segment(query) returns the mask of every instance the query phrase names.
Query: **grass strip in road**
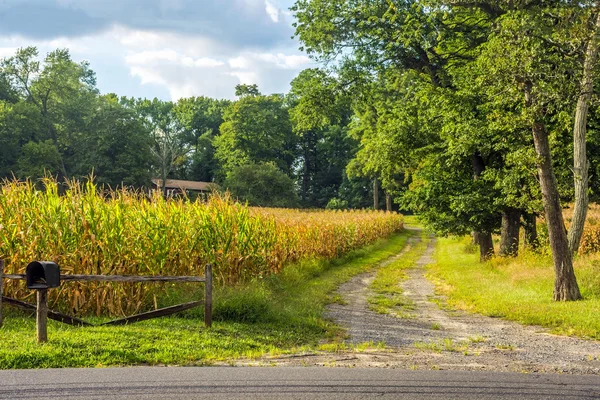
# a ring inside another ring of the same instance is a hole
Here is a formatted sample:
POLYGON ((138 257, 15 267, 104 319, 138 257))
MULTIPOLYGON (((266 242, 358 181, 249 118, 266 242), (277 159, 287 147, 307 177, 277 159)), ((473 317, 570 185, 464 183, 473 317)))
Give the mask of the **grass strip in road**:
POLYGON ((423 231, 417 232, 413 231, 413 235, 420 235, 420 240, 412 244, 403 255, 389 264, 378 269, 375 277, 370 286, 371 294, 368 299, 369 307, 371 310, 381 314, 390 314, 402 318, 411 318, 410 312, 414 309, 414 304, 407 298, 403 294, 401 283, 408 278, 406 270, 412 268, 425 251, 430 240, 427 233, 423 231))
POLYGON ((0 369, 66 367, 92 367, 138 365, 202 365, 235 358, 256 358, 266 354, 273 355, 315 350, 331 351, 344 348, 345 344, 335 342, 342 334, 341 329, 323 317, 325 306, 332 301, 335 289, 356 274, 368 271, 382 261, 398 253, 405 244, 409 234, 404 232, 336 260, 309 260, 286 267, 282 273, 256 280, 248 285, 219 289, 215 293, 215 321, 212 329, 204 328, 200 311, 190 311, 178 316, 147 321, 129 326, 78 328, 49 321, 49 342, 39 346, 35 341, 35 319, 13 311, 6 317, 4 327, 0 329, 0 369), (328 338, 330 343, 322 344, 324 338, 328 338))
POLYGON ((429 277, 435 282, 438 292, 447 296, 448 304, 453 307, 494 317, 501 317, 528 325, 537 325, 550 328, 553 333, 571 335, 588 338, 600 339, 600 320, 598 312, 600 308, 600 255, 591 255, 581 256, 575 260, 575 269, 584 300, 575 302, 553 302, 552 297, 554 275, 551 256, 530 252, 524 252, 516 258, 497 258, 485 263, 479 263, 478 254, 470 244, 470 239, 442 238, 438 240, 435 256, 436 263, 429 266, 429 277))

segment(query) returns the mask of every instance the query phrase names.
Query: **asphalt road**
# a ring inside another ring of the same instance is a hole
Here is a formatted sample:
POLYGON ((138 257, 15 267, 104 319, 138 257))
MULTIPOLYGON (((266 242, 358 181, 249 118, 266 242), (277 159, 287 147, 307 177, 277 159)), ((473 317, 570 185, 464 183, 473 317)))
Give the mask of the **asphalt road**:
POLYGON ((362 399, 377 398, 410 399, 520 399, 600 399, 600 376, 515 374, 511 373, 449 371, 420 371, 389 369, 333 368, 216 367, 159 368, 136 367, 132 368, 31 370, 12 370, 0 371, 0 399, 137 399, 167 399, 171 400, 190 399, 362 399))

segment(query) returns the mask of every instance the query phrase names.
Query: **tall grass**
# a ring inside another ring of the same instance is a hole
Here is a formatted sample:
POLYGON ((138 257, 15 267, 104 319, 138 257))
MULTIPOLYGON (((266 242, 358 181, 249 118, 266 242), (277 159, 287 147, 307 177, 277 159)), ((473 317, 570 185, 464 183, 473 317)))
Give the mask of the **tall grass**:
MULTIPOLYGON (((252 209, 233 201, 226 196, 214 195, 205 202, 180 199, 165 200, 159 194, 149 197, 143 193, 124 190, 102 192, 91 182, 84 184, 72 182, 65 195, 59 196, 56 183, 51 180, 44 180, 44 190, 37 190, 32 182, 4 182, 0 188, 0 257, 7 261, 7 273, 22 273, 30 260, 54 260, 60 265, 62 273, 90 274, 175 275, 203 275, 203 264, 212 262, 218 284, 232 284, 280 272, 286 263, 312 257, 333 258, 401 230, 403 226, 402 217, 398 214, 379 212, 305 212, 297 210, 252 209)), ((50 291, 51 306, 77 314, 89 313, 119 315, 134 313, 152 307, 169 287, 157 284, 67 283, 58 290, 50 291)), ((6 294, 23 299, 32 294, 20 282, 6 282, 6 294)))
POLYGON ((555 302, 552 298, 554 279, 551 256, 531 251, 524 251, 517 257, 499 257, 480 264, 478 254, 472 251, 469 238, 440 238, 436 249, 435 258, 436 262, 428 267, 430 274, 434 279, 438 291, 448 296, 449 304, 458 308, 491 316, 505 318, 529 325, 538 325, 551 328, 554 333, 582 336, 600 340, 600 320, 597 315, 600 304, 600 254, 581 255, 575 259, 575 268, 584 300, 575 302, 555 302))

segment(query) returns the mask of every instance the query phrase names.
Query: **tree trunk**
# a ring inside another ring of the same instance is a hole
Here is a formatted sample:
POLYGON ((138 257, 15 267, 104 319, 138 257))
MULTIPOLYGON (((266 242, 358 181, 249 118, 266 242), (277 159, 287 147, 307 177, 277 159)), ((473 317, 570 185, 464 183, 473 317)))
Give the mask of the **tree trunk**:
POLYGON ((161 193, 163 198, 167 198, 166 180, 166 178, 162 178, 161 181, 161 193))
POLYGON ((308 197, 309 181, 310 161, 310 157, 308 148, 308 144, 305 143, 304 154, 304 161, 302 181, 302 200, 305 205, 308 197))
POLYGON ((537 215, 530 213, 523 214, 523 219, 524 223, 523 224, 525 236, 525 246, 533 250, 535 250, 539 247, 539 243, 537 233, 537 215))
POLYGON ((474 232, 474 241, 479 245, 480 251, 480 261, 482 262, 486 261, 490 259, 494 256, 494 250, 493 243, 492 234, 487 232, 474 232))
POLYGON ((62 195, 66 193, 67 186, 68 176, 64 162, 63 156, 59 146, 58 137, 56 130, 54 126, 47 115, 43 113, 43 116, 54 145, 59 156, 60 167, 59 168, 57 180, 58 186, 58 193, 62 195))
POLYGON ((386 210, 389 212, 393 211, 392 210, 392 198, 390 194, 388 193, 386 193, 386 210))
POLYGON ((518 255, 520 223, 520 218, 521 214, 519 210, 513 208, 509 208, 503 211, 502 217, 501 236, 499 254, 501 256, 514 256, 518 255))
POLYGON ((543 123, 535 122, 532 129, 535 149, 538 157, 538 171, 543 198, 546 220, 548 227, 550 244, 553 257, 555 273, 554 300, 559 301, 568 301, 582 299, 574 272, 572 261, 572 254, 569 248, 560 202, 556 179, 553 170, 549 144, 548 134, 543 123))
MULTIPOLYGON (((479 246, 480 250, 480 261, 485 261, 493 257, 494 253, 493 242, 491 232, 473 231, 473 242, 479 246)), ((475 153, 472 157, 472 164, 474 175, 474 180, 478 180, 485 169, 485 164, 483 159, 479 153, 475 153)))
POLYGON ((377 178, 375 178, 373 182, 373 194, 374 210, 378 210, 379 208, 379 186, 377 178))
POLYGON ((575 115, 575 120, 573 132, 573 137, 574 147, 573 151, 574 159, 574 166, 573 170, 574 178, 575 202, 572 221, 568 235, 569 250, 573 253, 577 252, 580 244, 588 209, 588 173, 589 165, 587 160, 586 147, 586 134, 588 111, 589 104, 593 93, 593 70, 597 60, 598 52, 598 45, 600 38, 600 12, 598 12, 596 18, 595 31, 587 46, 584 62, 583 74, 580 89, 575 115))

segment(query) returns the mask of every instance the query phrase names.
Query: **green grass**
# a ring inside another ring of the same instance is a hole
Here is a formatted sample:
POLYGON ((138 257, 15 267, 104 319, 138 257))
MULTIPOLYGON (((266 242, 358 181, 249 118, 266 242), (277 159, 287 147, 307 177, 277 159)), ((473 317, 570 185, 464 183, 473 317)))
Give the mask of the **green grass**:
POLYGON ((437 262, 429 267, 429 276, 436 282, 437 290, 447 296, 449 305, 457 308, 490 316, 504 318, 529 325, 537 325, 550 328, 553 333, 572 335, 588 338, 600 339, 600 319, 597 314, 600 309, 600 255, 582 256, 576 260, 575 267, 584 300, 575 302, 553 302, 552 297, 554 276, 551 257, 531 252, 526 252, 513 259, 509 258, 497 258, 485 263, 479 263, 477 254, 471 251, 468 238, 462 239, 450 239, 439 239, 435 256, 437 262))
POLYGON ((464 342, 454 342, 451 338, 446 338, 440 341, 419 342, 415 342, 414 345, 417 349, 433 351, 437 353, 441 353, 442 351, 455 352, 466 352, 469 347, 468 343, 464 342))
MULTIPOLYGON (((370 286, 372 294, 368 297, 369 308, 377 313, 394 315, 403 318, 411 318, 410 311, 414 310, 414 304, 407 298, 403 295, 403 291, 399 284, 407 279, 406 270, 414 266, 415 262, 419 259, 424 252, 429 241, 427 233, 421 232, 420 241, 411 245, 403 255, 387 265, 378 269, 375 278, 370 286)), ((416 235, 415 232, 410 235, 416 235)))
MULTIPOLYGON (((333 261, 313 260, 289 266, 280 274, 257 280, 249 285, 216 290, 213 329, 206 329, 203 325, 201 311, 190 311, 176 317, 158 319, 121 327, 75 328, 49 320, 49 342, 39 346, 35 341, 35 323, 33 318, 14 311, 8 313, 4 326, 0 331, 0 369, 66 367, 93 367, 131 365, 203 365, 236 358, 256 358, 266 354, 274 355, 300 351, 335 351, 349 348, 342 341, 344 331, 323 317, 324 306, 335 300, 333 292, 342 283, 359 273, 370 270, 378 263, 396 254, 404 245, 409 234, 405 232, 333 261)), ((366 344, 356 348, 360 349, 373 344, 366 344)))
POLYGON ((419 218, 415 215, 404 215, 403 217, 405 226, 414 227, 421 227, 422 225, 418 219, 419 218))

